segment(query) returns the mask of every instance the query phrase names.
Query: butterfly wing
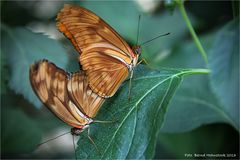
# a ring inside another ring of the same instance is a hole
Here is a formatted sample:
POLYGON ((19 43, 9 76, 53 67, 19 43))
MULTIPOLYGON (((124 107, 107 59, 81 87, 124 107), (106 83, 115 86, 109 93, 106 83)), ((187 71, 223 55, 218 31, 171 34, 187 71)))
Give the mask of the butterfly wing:
POLYGON ((81 128, 85 125, 88 124, 89 119, 83 114, 81 112, 77 106, 70 99, 68 95, 67 88, 68 76, 69 76, 66 72, 61 69, 57 67, 52 63, 50 63, 46 60, 43 60, 36 63, 30 67, 30 81, 33 89, 42 102, 58 117, 66 123, 74 127, 81 128))
POLYGON ((89 48, 96 47, 95 45, 97 45, 106 44, 108 48, 108 46, 115 46, 117 50, 129 57, 133 56, 135 55, 131 55, 132 53, 131 49, 128 44, 124 41, 118 33, 102 19, 92 12, 82 7, 74 5, 66 4, 65 4, 63 9, 58 13, 57 18, 57 26, 59 30, 60 31, 65 34, 65 36, 69 38, 74 45, 78 51, 83 52, 89 49, 89 48))
POLYGON ((113 96, 122 83, 128 76, 128 68, 124 65, 118 60, 114 58, 112 58, 104 54, 103 52, 108 53, 106 52, 110 52, 106 50, 101 51, 97 51, 91 50, 91 54, 87 54, 83 56, 81 56, 81 62, 83 66, 83 70, 86 70, 86 73, 89 81, 89 85, 92 89, 94 92, 103 97, 109 97, 113 96), (90 58, 93 57, 95 58, 90 58))
POLYGON ((122 39, 120 35, 105 22, 99 17, 90 11, 81 7, 77 6, 69 5, 65 5, 63 9, 59 13, 57 17, 57 23, 58 29, 68 37, 81 55, 80 60, 83 67, 89 77, 89 83, 92 90, 101 96, 106 97, 113 96, 116 91, 119 87, 123 80, 125 80, 128 74, 128 68, 132 61, 135 56, 128 44, 122 39), (98 83, 102 78, 104 82, 98 83), (115 66, 109 71, 110 66, 115 66))
POLYGON ((101 97, 92 91, 88 84, 88 81, 86 76, 84 72, 82 71, 81 71, 73 74, 68 82, 67 87, 69 95, 70 96, 72 101, 78 106, 80 106, 80 110, 89 117, 93 118, 96 114, 102 105, 105 99, 101 97))

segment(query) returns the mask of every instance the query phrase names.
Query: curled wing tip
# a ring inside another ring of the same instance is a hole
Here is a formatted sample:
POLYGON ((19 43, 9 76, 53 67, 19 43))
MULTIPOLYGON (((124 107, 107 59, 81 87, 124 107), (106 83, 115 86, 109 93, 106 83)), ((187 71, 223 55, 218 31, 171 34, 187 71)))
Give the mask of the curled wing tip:
POLYGON ((38 70, 38 66, 37 63, 34 63, 33 65, 32 63, 29 70, 30 74, 31 75, 37 71, 38 70))
POLYGON ((36 61, 34 63, 30 65, 30 69, 29 72, 30 70, 30 75, 32 75, 37 72, 38 72, 39 67, 42 63, 47 62, 48 64, 48 60, 44 59, 36 61))
POLYGON ((65 33, 67 32, 66 28, 64 24, 58 21, 57 20, 56 26, 60 32, 65 33))
POLYGON ((60 10, 57 16, 57 18, 58 18, 64 14, 64 13, 69 11, 72 10, 80 10, 78 9, 84 10, 84 8, 78 5, 70 4, 64 4, 63 8, 60 10))
POLYGON ((57 29, 67 37, 73 44, 78 52, 81 53, 81 49, 80 49, 76 40, 74 36, 71 32, 66 25, 63 20, 64 18, 64 16, 69 15, 69 17, 72 13, 72 8, 76 8, 73 10, 77 10, 81 9, 80 7, 70 4, 65 4, 63 8, 61 9, 57 15, 56 20, 56 25, 57 29))
POLYGON ((77 9, 77 10, 81 9, 84 10, 88 10, 84 8, 79 5, 78 5, 67 3, 68 4, 64 4, 63 11, 65 9, 66 10, 73 9, 77 9))
POLYGON ((68 8, 74 5, 72 4, 66 3, 65 5, 64 3, 64 8, 68 8))
POLYGON ((64 70, 58 67, 52 62, 46 59, 41 59, 43 60, 39 60, 35 62, 32 64, 31 65, 29 70, 30 74, 30 76, 37 74, 38 74, 39 70, 44 68, 47 69, 51 68, 55 70, 59 70, 57 71, 65 74, 66 72, 66 76, 69 76, 69 73, 64 71, 64 70))
POLYGON ((56 20, 59 21, 64 14, 65 12, 71 10, 69 9, 73 7, 73 5, 71 4, 64 4, 63 8, 59 11, 57 15, 56 20))

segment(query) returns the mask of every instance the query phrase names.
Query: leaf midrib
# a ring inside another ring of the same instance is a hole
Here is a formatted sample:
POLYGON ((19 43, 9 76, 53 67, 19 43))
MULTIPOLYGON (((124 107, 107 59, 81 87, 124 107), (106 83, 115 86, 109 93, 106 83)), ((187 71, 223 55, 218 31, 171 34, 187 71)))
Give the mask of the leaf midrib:
POLYGON ((133 111, 144 98, 152 91, 157 87, 166 81, 175 77, 189 73, 192 73, 192 71, 182 71, 182 72, 175 74, 171 76, 170 76, 164 80, 161 81, 155 85, 144 94, 136 103, 128 113, 120 124, 116 131, 114 133, 112 139, 111 139, 109 144, 106 148, 104 152, 101 157, 102 160, 103 158, 103 157, 112 143, 117 133, 122 126, 123 124, 133 111))
MULTIPOLYGON (((155 116, 154 121, 153 125, 154 124, 156 123, 156 121, 159 111, 160 110, 162 105, 165 100, 166 97, 168 93, 170 88, 171 88, 171 83, 172 85, 173 76, 170 80, 170 82, 166 91, 164 94, 163 98, 161 102, 158 107, 157 112, 156 111, 154 118, 155 116)), ((153 129, 150 134, 150 139, 149 137, 150 141, 153 136, 152 131, 153 133, 153 129)), ((143 154, 146 150, 147 148, 147 146, 143 152, 143 154)), ((146 145, 148 146, 150 142, 149 140, 149 143, 146 145)))

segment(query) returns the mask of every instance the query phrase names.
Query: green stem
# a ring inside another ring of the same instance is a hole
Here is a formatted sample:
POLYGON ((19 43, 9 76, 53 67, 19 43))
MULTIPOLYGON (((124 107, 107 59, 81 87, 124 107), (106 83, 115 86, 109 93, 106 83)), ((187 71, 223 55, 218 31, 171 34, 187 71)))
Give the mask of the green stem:
POLYGON ((232 6, 233 18, 236 18, 239 14, 239 7, 238 9, 239 5, 239 1, 232 0, 231 4, 232 2, 232 6))
POLYGON ((181 76, 179 75, 185 76, 197 74, 197 75, 200 74, 209 74, 211 71, 208 69, 203 69, 199 68, 201 69, 195 68, 197 69, 190 69, 184 70, 180 72, 173 76, 181 76))
POLYGON ((211 71, 208 69, 193 69, 183 72, 185 76, 186 75, 197 74, 209 74, 211 71))
POLYGON ((207 55, 198 38, 198 37, 195 32, 189 19, 185 9, 183 0, 178 0, 177 3, 179 7, 181 13, 183 17, 190 32, 194 41, 202 56, 206 64, 208 63, 207 55))

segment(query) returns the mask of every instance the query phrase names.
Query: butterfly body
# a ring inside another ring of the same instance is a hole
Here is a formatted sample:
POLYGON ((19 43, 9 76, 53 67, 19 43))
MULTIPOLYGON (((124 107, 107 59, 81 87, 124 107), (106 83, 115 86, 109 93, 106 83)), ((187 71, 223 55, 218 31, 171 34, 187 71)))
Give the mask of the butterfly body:
POLYGON ((72 128, 71 129, 71 134, 74 135, 78 136, 81 135, 81 134, 83 131, 84 130, 90 127, 88 126, 90 125, 86 125, 82 128, 74 128, 76 127, 72 128))

